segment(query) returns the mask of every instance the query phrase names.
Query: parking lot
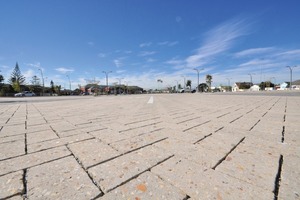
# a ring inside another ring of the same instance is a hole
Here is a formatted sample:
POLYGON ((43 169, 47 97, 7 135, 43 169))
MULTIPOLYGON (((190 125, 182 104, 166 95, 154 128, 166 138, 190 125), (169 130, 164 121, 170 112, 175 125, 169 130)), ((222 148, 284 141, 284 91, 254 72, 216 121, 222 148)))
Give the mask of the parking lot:
POLYGON ((145 199, 296 199, 300 199, 300 92, 273 93, 203 94, 172 94, 108 96, 40 97, 0 98, 0 199, 145 199))

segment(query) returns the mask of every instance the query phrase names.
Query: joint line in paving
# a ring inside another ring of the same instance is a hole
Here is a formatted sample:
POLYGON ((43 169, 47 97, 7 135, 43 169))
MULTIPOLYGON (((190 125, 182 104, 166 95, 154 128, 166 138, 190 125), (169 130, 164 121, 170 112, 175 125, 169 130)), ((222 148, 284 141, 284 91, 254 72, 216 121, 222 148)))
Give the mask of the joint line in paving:
POLYGON ((283 161, 283 155, 280 155, 278 166, 278 170, 275 178, 274 187, 273 194, 274 192, 274 200, 278 200, 278 196, 280 187, 281 176, 283 161))
POLYGON ((176 117, 172 118, 173 119, 177 119, 185 117, 192 115, 194 115, 194 113, 189 113, 191 114, 188 114, 176 117))
POLYGON ((145 125, 137 127, 135 127, 123 130, 119 131, 119 133, 125 132, 137 129, 142 128, 149 126, 155 125, 163 122, 164 121, 160 121, 158 122, 157 122, 145 125))
POLYGON ((162 139, 161 139, 148 144, 137 148, 121 154, 108 159, 92 165, 86 167, 87 170, 91 168, 104 163, 112 160, 125 155, 141 149, 147 147, 165 140, 169 138, 167 137, 162 139))
POLYGON ((212 168, 214 171, 225 159, 226 161, 226 159, 230 153, 232 153, 237 147, 240 143, 242 143, 245 138, 244 136, 229 152, 221 159, 217 162, 217 164, 213 167, 212 168))
POLYGON ((166 158, 161 161, 160 161, 154 165, 145 170, 130 178, 124 181, 118 185, 108 190, 107 189, 107 193, 127 183, 134 179, 135 179, 141 175, 142 174, 148 171, 151 171, 151 169, 164 162, 168 160, 173 157, 175 156, 173 155, 170 156, 166 158))
POLYGON ((161 118, 159 117, 156 117, 148 119, 137 121, 136 121, 124 124, 126 126, 132 124, 143 122, 152 120, 161 118))
POLYGON ((185 132, 192 129, 200 126, 210 122, 212 120, 208 120, 208 121, 202 123, 191 127, 183 130, 183 132, 185 132))
POLYGON ((207 135, 206 135, 200 139, 193 143, 194 144, 196 144, 200 142, 206 138, 212 135, 212 133, 211 133, 207 135))
POLYGON ((228 123, 232 123, 239 119, 243 117, 245 115, 242 115, 233 120, 228 123))
POLYGON ((220 118, 227 115, 231 113, 232 112, 228 112, 228 113, 223 114, 219 116, 216 117, 219 118, 220 118))
POLYGON ((222 127, 214 131, 216 133, 224 128, 224 126, 222 126, 222 127))
POLYGON ((260 118, 249 130, 250 131, 260 122, 260 118))
POLYGON ((23 178, 22 176, 23 188, 22 195, 24 199, 27 199, 27 169, 23 169, 23 178))
POLYGON ((180 122, 179 122, 175 124, 179 124, 191 121, 197 119, 201 118, 201 116, 196 116, 198 117, 194 117, 180 122))
POLYGON ((69 145, 65 145, 66 147, 70 152, 73 157, 83 170, 85 171, 89 178, 92 182, 100 191, 100 197, 104 195, 104 194, 101 188, 93 178, 88 171, 89 170, 86 170, 80 161, 74 154, 68 146, 69 145))
POLYGON ((14 170, 15 171, 11 171, 7 173, 3 174, 0 175, 0 177, 16 172, 21 170, 28 169, 38 166, 49 163, 55 161, 66 158, 72 155, 66 155, 61 157, 60 157, 50 160, 34 165, 31 166, 26 168, 14 170))

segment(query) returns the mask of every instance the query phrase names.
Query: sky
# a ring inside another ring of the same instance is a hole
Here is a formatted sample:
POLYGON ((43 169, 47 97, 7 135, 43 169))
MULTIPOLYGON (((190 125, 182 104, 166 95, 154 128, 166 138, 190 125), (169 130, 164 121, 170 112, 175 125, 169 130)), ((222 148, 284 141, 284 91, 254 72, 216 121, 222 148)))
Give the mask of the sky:
POLYGON ((135 85, 148 89, 153 89, 174 86, 178 83, 183 84, 184 80, 191 80, 193 89, 197 84, 197 72, 193 68, 200 69, 200 83, 204 82, 207 74, 212 75, 212 86, 231 85, 235 82, 250 82, 251 78, 254 83, 270 80, 277 83, 290 80, 290 70, 285 66, 298 66, 293 69, 293 80, 300 80, 300 0, 226 0, 213 0, 207 1, 189 0, 39 0, 0 0, 0 72, 7 82, 17 61, 22 73, 26 78, 26 82, 30 83, 33 76, 41 77, 42 69, 45 82, 45 86, 49 86, 52 79, 55 84, 69 90, 69 80, 73 89, 94 81, 102 85, 106 84, 105 72, 113 71, 108 76, 109 85, 116 83, 135 85), (159 78, 162 82, 156 82, 159 78))

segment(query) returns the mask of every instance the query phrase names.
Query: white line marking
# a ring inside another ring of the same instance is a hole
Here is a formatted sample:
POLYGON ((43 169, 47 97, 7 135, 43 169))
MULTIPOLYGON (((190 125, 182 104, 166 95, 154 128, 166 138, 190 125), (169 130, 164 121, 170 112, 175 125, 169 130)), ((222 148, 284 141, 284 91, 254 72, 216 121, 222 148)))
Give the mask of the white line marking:
POLYGON ((148 104, 153 104, 154 100, 153 96, 152 95, 148 101, 148 104))

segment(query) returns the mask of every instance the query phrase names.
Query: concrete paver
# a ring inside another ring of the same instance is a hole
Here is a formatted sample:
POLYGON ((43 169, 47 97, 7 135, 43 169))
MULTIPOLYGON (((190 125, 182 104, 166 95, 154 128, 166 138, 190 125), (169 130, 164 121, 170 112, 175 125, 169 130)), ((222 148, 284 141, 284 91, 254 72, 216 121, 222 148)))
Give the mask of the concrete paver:
POLYGON ((13 173, 12 173, 2 176, 0 176, 0 189, 1 187, 0 194, 0 199, 4 199, 6 197, 10 197, 22 194, 24 189, 23 182, 23 171, 18 171, 13 173))
POLYGON ((19 98, 0 98, 0 199, 10 199, 165 199, 299 199, 300 189, 299 171, 300 159, 299 135, 300 127, 300 92, 287 92, 191 94, 170 94, 103 96, 96 97, 90 96, 19 98), (147 103, 151 97, 154 103, 147 103))
POLYGON ((101 193, 97 187, 93 183, 85 172, 77 162, 74 158, 69 156, 65 158, 57 160, 28 169, 27 174, 27 197, 30 199, 92 199, 96 197, 101 193))

